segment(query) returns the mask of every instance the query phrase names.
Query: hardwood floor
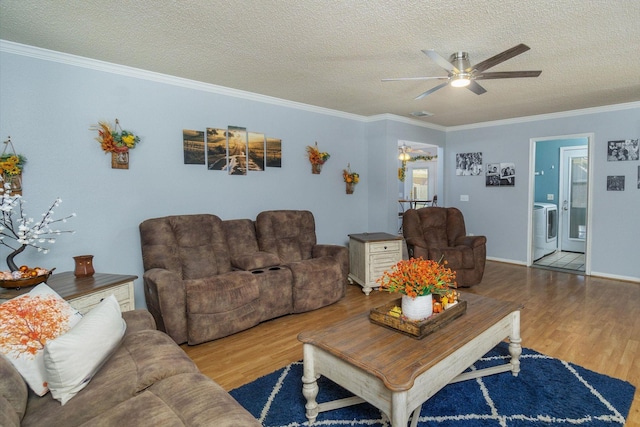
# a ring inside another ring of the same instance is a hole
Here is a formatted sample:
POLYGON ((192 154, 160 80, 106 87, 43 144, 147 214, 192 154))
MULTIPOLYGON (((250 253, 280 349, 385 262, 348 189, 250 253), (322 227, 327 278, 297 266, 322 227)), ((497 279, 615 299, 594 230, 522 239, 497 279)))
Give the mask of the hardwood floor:
MULTIPOLYGON (((627 381, 640 389, 640 283, 618 281, 488 261, 482 284, 469 289, 461 290, 500 299, 522 303, 521 326, 522 345, 553 357, 572 362, 594 371, 627 381)), ((365 297, 358 285, 349 285, 345 298, 335 304, 312 312, 286 316, 266 322, 248 330, 222 339, 196 346, 181 346, 202 371, 227 390, 231 390, 295 361, 302 359, 302 345, 297 340, 297 333, 320 324, 328 324, 383 304, 398 296, 376 291, 365 297)), ((626 426, 640 426, 640 393, 637 389, 626 426)))

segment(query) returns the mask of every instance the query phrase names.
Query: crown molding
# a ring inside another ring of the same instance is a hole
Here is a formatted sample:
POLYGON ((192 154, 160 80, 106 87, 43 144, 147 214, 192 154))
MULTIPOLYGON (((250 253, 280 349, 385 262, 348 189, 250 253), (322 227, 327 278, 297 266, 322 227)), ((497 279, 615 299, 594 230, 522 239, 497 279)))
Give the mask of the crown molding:
POLYGON ((428 128, 444 132, 448 129, 443 126, 418 120, 389 113, 370 116, 365 118, 367 122, 373 122, 387 120, 408 124, 421 127, 428 128))
POLYGON ((75 55, 22 44, 0 39, 0 52, 4 52, 33 58, 115 74, 186 88, 269 104, 327 115, 364 122, 368 121, 367 117, 350 113, 269 96, 235 89, 141 69, 75 55))
POLYGON ((389 113, 370 116, 364 116, 312 105, 230 88, 141 69, 32 46, 0 39, 0 52, 18 55, 100 71, 197 90, 258 102, 290 108, 362 122, 374 122, 387 120, 431 129, 446 132, 472 129, 570 117, 635 108, 640 108, 640 102, 634 102, 545 114, 456 126, 447 127, 389 113))
POLYGON ((465 125, 446 127, 447 132, 452 131, 467 130, 488 127, 499 126, 544 120, 557 119, 607 112, 611 112, 636 108, 640 108, 640 102, 634 102, 595 107, 552 113, 514 118, 465 125))

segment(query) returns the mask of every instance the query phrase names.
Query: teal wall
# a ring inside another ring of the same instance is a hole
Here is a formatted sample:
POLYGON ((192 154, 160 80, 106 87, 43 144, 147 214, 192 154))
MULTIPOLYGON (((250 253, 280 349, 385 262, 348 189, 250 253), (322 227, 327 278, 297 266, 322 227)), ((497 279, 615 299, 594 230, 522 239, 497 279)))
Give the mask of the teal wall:
POLYGON ((564 139, 537 141, 535 153, 535 185, 534 202, 550 203, 558 205, 560 179, 559 175, 560 165, 560 148, 567 146, 578 146, 582 145, 586 146, 588 142, 587 138, 575 138, 571 139, 564 139), (554 194, 553 201, 547 200, 547 194, 554 194))

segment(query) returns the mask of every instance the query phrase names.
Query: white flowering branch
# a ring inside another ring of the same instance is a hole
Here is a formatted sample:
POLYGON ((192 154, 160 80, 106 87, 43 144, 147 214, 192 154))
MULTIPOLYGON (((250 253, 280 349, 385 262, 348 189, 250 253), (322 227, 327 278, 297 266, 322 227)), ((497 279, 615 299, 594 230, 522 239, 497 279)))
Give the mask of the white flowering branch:
POLYGON ((54 209, 58 207, 62 201, 59 197, 56 199, 46 212, 42 214, 42 219, 37 221, 27 216, 24 209, 25 202, 20 195, 10 195, 11 184, 5 184, 0 198, 0 244, 6 246, 14 251, 23 250, 25 246, 30 246, 35 248, 40 252, 47 253, 48 249, 42 245, 47 243, 52 244, 56 242, 56 236, 65 233, 74 233, 74 231, 68 230, 53 229, 54 225, 61 222, 64 223, 69 219, 77 215, 74 213, 61 219, 53 219, 54 209), (21 246, 16 249, 6 241, 14 241, 21 246))

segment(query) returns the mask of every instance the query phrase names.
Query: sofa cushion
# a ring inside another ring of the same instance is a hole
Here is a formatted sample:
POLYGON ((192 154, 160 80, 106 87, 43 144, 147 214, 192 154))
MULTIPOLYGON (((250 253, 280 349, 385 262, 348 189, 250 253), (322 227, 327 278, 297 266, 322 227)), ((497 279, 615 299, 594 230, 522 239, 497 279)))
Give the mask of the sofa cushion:
POLYGON ((105 363, 85 388, 63 406, 49 394, 41 397, 30 394, 26 413, 22 421, 22 427, 50 425, 51 426, 66 426, 79 425, 105 412, 136 395, 157 382, 175 375, 198 372, 197 368, 193 362, 175 343, 169 336, 159 331, 151 330, 143 330, 126 334, 120 346, 105 363))
POLYGON ((122 425, 177 427, 187 426, 218 427, 259 427, 260 423, 254 418, 227 393, 217 384, 202 374, 196 373, 176 375, 158 382, 137 396, 124 402, 102 415, 84 423, 81 427, 114 426, 122 425))
POLYGON ((95 373, 120 343, 126 329, 126 323, 122 318, 119 304, 114 295, 110 295, 84 316, 70 331, 47 343, 44 349, 44 361, 48 385, 53 397, 63 405, 87 385, 95 373))
POLYGON ((183 279, 197 279, 231 271, 231 264, 225 235, 220 218, 214 215, 205 214, 197 215, 182 215, 151 219, 147 220, 140 224, 141 243, 142 247, 144 270, 159 268, 178 272, 183 279))
POLYGON ((275 211, 266 211, 259 213, 256 219, 256 233, 260 250, 277 254, 284 264, 312 258, 312 249, 317 242, 315 232, 315 223, 313 215, 310 211, 277 210, 275 211))
POLYGON ((46 394, 48 390, 45 378, 45 372, 43 356, 44 345, 49 341, 67 332, 81 319, 80 313, 71 306, 46 284, 42 283, 27 293, 0 304, 0 352, 6 356, 11 361, 33 391, 40 396, 46 394))
POLYGON ((10 427, 19 426, 25 412, 27 403, 28 391, 27 385, 20 374, 10 361, 4 356, 0 354, 0 426, 5 426, 10 427))

